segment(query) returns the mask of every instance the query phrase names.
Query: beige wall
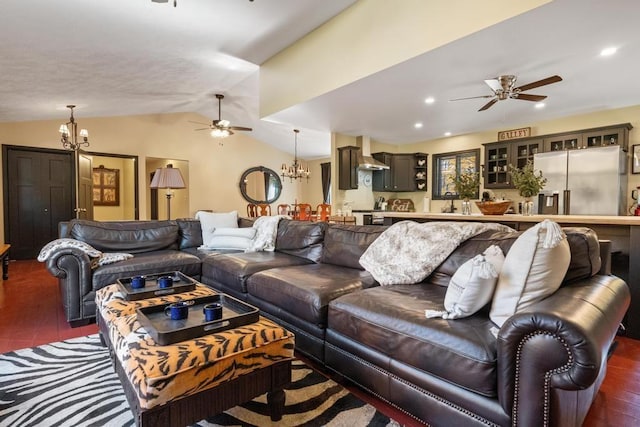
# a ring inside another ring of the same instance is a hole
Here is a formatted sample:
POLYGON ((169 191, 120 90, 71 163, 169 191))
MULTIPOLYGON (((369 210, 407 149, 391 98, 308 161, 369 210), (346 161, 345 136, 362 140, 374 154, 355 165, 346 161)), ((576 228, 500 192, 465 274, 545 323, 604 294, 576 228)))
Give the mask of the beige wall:
MULTIPOLYGON (((199 132, 194 131, 194 125, 188 121, 209 121, 201 115, 188 113, 172 114, 159 114, 102 118, 83 118, 81 111, 76 111, 76 119, 80 126, 89 130, 91 145, 88 150, 98 153, 122 154, 139 156, 140 165, 145 165, 147 158, 178 159, 188 162, 189 176, 188 203, 172 200, 172 217, 180 204, 185 210, 186 216, 193 216, 197 209, 210 209, 216 211, 238 210, 241 214, 246 213, 246 202, 239 191, 239 182, 242 172, 250 167, 263 165, 279 172, 282 162, 292 163, 293 156, 254 139, 247 133, 238 132, 225 140, 222 146, 205 131, 199 132)), ((57 128, 68 119, 65 112, 60 112, 60 118, 54 120, 10 123, 0 123, 0 144, 61 149, 57 128)), ((138 180, 140 184, 140 219, 148 219, 148 170, 143 166, 138 170, 138 180)), ((299 197, 296 186, 284 185, 280 201, 292 201, 299 197)), ((0 217, 0 239, 4 240, 4 224, 0 217)))

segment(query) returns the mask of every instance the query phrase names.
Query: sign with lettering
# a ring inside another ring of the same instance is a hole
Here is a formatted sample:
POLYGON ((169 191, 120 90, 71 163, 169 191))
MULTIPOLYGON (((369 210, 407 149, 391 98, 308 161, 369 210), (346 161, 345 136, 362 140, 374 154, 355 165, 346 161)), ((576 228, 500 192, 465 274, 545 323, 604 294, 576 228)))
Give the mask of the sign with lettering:
POLYGON ((513 139, 523 138, 531 136, 531 130, 530 126, 525 128, 522 128, 504 131, 498 132, 498 141, 501 141, 513 139))

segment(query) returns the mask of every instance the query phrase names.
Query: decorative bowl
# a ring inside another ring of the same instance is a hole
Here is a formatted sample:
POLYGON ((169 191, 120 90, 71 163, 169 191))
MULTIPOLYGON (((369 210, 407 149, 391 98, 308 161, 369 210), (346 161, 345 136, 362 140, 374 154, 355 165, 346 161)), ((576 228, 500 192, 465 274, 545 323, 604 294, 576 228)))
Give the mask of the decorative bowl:
POLYGON ((503 215, 508 209, 511 205, 513 201, 507 200, 502 201, 477 201, 475 202, 482 214, 487 215, 503 215))

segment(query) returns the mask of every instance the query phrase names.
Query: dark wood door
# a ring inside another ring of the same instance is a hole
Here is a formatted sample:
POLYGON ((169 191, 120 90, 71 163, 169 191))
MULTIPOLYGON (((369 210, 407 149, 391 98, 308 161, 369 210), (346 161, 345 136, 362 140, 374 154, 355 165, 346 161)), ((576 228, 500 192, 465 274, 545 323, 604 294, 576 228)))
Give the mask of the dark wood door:
POLYGON ((78 211, 76 217, 80 219, 89 220, 93 220, 93 186, 92 163, 91 157, 79 153, 78 156, 78 192, 78 211))
POLYGON ((58 238, 58 222, 70 220, 75 216, 73 212, 74 201, 73 186, 73 153, 64 151, 33 149, 4 146, 3 151, 5 177, 4 188, 5 241, 11 245, 11 259, 31 259, 36 258, 41 248, 50 241, 58 238))

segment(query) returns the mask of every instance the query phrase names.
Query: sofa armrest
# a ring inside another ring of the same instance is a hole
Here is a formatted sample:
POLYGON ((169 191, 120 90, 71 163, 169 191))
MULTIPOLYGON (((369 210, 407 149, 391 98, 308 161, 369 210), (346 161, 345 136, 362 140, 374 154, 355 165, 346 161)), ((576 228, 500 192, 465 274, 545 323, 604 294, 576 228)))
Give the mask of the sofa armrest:
POLYGON ((59 280, 66 317, 69 322, 76 320, 82 319, 82 297, 92 291, 92 276, 91 259, 83 251, 76 248, 62 248, 57 250, 47 259, 46 264, 47 270, 55 277, 59 280))
POLYGON ((563 408, 551 408, 550 389, 581 390, 588 388, 597 380, 611 344, 630 302, 630 292, 625 282, 614 276, 596 275, 589 279, 581 280, 565 286, 549 297, 514 315, 504 323, 498 334, 497 345, 498 369, 498 398, 505 411, 511 415, 515 425, 530 426, 548 425, 551 411, 558 412, 563 408))

